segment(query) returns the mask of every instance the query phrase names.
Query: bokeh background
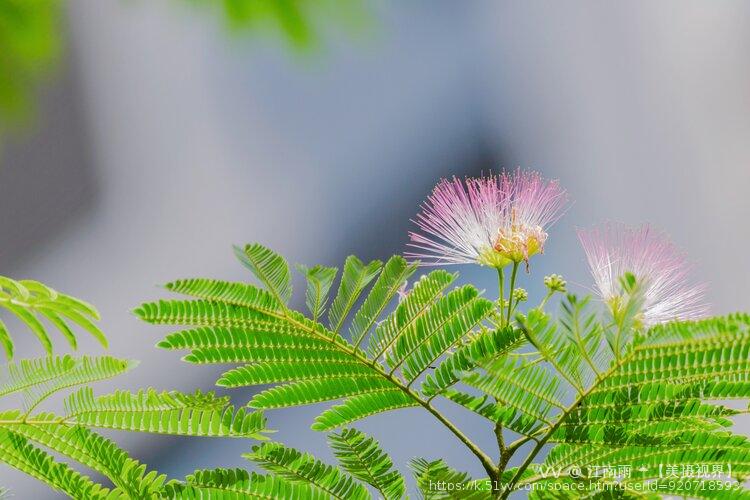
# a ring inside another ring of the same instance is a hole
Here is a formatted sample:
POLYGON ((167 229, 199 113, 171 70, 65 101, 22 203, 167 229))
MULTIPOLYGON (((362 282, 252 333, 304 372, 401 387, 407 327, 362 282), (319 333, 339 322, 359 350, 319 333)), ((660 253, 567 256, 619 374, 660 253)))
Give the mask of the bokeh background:
MULTIPOLYGON (((16 24, 0 21, 0 51, 33 42, 28 63, 3 67, 0 84, 0 275, 37 279, 97 304, 114 355, 142 360, 138 369, 107 387, 178 389, 211 388, 218 370, 187 366, 173 353, 153 348, 165 331, 139 322, 130 311, 141 302, 165 296, 156 285, 180 277, 207 276, 238 280, 249 277, 232 255, 231 244, 260 241, 299 263, 337 265, 351 252, 370 260, 403 251, 417 206, 440 177, 524 166, 561 180, 576 202, 552 231, 546 255, 537 259, 522 285, 538 295, 543 274, 561 272, 577 292, 586 293, 589 279, 573 229, 603 220, 650 222, 666 231, 689 253, 701 277, 710 283, 709 297, 716 313, 748 309, 750 273, 750 57, 750 2, 612 1, 371 0, 342 7, 340 2, 279 2, 305 6, 297 17, 230 9, 243 1, 158 0, 71 0, 60 3, 38 0, 27 4, 49 9, 25 24, 34 33, 12 38, 16 24)), ((444 457, 454 468, 480 474, 478 466, 451 435, 413 409, 365 420, 359 427, 376 436, 402 467, 412 456, 444 457)), ((226 440, 191 440, 117 435, 119 442, 140 459, 176 477, 196 468, 245 465, 240 457, 252 443, 226 440)), ((315 407, 269 413, 278 440, 330 459, 323 436, 309 430, 315 407)), ((53 497, 47 488, 7 468, 0 468, 0 481, 19 498, 53 497)), ((491 442, 490 431, 465 413, 446 407, 477 441, 491 442)), ((462 276, 493 292, 495 275, 479 268, 461 268, 462 276)), ((23 356, 42 354, 30 335, 16 334, 23 356)), ((246 402, 248 394, 233 390, 237 402, 246 402)), ((92 342, 84 342, 83 351, 100 352, 92 342)))

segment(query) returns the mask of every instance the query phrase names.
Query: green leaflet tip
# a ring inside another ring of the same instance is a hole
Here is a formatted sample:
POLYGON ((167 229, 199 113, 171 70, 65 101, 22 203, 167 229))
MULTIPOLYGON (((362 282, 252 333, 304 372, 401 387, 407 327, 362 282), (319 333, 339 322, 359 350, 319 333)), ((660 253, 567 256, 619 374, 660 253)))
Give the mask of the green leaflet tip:
POLYGON ((140 365, 140 361, 138 360, 133 359, 129 359, 127 360, 123 360, 124 362, 124 366, 126 370, 130 370, 135 368, 140 365))
POLYGON ((181 360, 185 362, 192 363, 198 363, 200 362, 198 358, 192 353, 182 356, 181 360))
POLYGON ((172 349, 174 348, 171 342, 170 342, 166 339, 164 339, 155 344, 155 347, 165 349, 172 349))
POLYGON ((333 428, 316 419, 316 421, 311 425, 310 429, 316 431, 325 431, 332 430, 333 428))

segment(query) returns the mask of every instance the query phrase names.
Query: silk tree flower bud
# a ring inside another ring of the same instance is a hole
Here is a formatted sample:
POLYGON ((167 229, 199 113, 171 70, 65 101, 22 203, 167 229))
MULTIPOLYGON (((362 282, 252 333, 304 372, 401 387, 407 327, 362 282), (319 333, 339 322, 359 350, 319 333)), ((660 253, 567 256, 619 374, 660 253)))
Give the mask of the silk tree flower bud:
POLYGON ((565 293, 567 284, 561 275, 556 274, 552 274, 544 277, 544 284, 552 293, 556 292, 565 293))
POLYGON ((630 273, 643 288, 643 303, 640 320, 645 327, 676 320, 692 320, 706 316, 709 311, 704 299, 706 287, 690 281, 691 266, 683 254, 671 242, 665 234, 655 231, 649 226, 631 227, 621 224, 606 224, 593 229, 578 231, 578 235, 587 257, 598 294, 609 307, 616 307, 624 293, 620 280, 630 273))
POLYGON ((515 288, 512 293, 513 293, 513 298, 516 303, 522 302, 526 302, 528 299, 528 293, 525 289, 521 288, 515 288))
POLYGON ((492 175, 476 178, 441 180, 423 205, 415 221, 422 233, 410 232, 410 246, 419 250, 407 253, 407 257, 420 260, 424 265, 436 265, 473 263, 498 268, 502 268, 511 263, 528 262, 529 257, 542 251, 547 238, 546 228, 558 219, 567 200, 567 195, 556 181, 544 181, 537 172, 524 172, 519 169, 511 174, 492 175))

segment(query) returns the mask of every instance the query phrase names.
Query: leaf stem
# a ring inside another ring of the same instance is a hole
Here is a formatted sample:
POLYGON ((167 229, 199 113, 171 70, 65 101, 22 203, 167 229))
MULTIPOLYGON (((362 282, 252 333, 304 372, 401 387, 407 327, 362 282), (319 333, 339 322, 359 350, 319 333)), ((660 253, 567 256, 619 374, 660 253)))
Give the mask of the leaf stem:
POLYGON ((581 325, 580 324, 580 311, 576 308, 573 318, 574 322, 573 327, 573 332, 575 337, 575 341, 583 358, 592 370, 598 380, 602 375, 591 358, 586 348, 585 343, 580 334, 581 325))
POLYGON ((550 298, 554 295, 555 291, 551 290, 549 290, 546 294, 545 296, 538 307, 538 309, 543 310, 550 298))
MULTIPOLYGON (((497 267, 498 277, 498 291, 499 289, 498 297, 498 301, 500 309, 500 316, 502 320, 503 318, 502 312, 504 305, 504 271, 502 267, 497 267)), ((504 320, 501 324, 501 326, 504 326, 504 320)))
POLYGON ((513 296, 519 263, 514 262, 511 275, 509 294, 508 301, 507 314, 506 323, 510 325, 510 320, 513 307, 513 296))
MULTIPOLYGON (((503 426, 501 422, 496 422, 494 430, 499 453, 498 463, 496 469, 496 476, 489 475, 493 482, 493 488, 494 490, 512 454, 506 447, 503 432, 503 426)), ((504 271, 502 267, 498 267, 498 289, 500 313, 501 320, 503 319, 504 293, 504 271)), ((505 326, 505 322, 501 321, 501 326, 505 326)), ((510 294, 512 296, 512 284, 510 294)))
MULTIPOLYGON (((480 461, 491 480, 496 480, 498 476, 498 471, 490 457, 488 456, 476 445, 459 429, 449 420, 428 403, 423 403, 422 406, 431 413, 459 439, 480 461)), ((417 399, 421 401, 421 397, 417 399)))

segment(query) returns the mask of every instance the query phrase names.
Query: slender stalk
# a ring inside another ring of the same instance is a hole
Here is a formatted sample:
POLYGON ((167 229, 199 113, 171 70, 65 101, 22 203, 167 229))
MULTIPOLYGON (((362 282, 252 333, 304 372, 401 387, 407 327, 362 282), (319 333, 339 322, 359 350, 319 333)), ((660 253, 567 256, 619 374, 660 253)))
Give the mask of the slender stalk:
POLYGON ((577 308, 574 314, 574 323, 573 327, 576 343, 578 346, 579 350, 583 357, 586 362, 593 371, 598 380, 601 375, 595 364, 590 356, 583 340, 581 337, 580 332, 581 327, 580 322, 579 311, 577 308))
MULTIPOLYGON (((502 312, 504 303, 504 271, 502 267, 497 267, 498 277, 498 291, 499 289, 498 297, 498 301, 500 309, 500 313, 501 321, 504 317, 502 312)), ((504 320, 501 325, 504 326, 504 320)))
POLYGON ((470 449, 475 456, 479 459, 489 478, 494 482, 497 480, 498 472, 494 465, 493 460, 480 449, 459 429, 450 421, 432 406, 426 403, 421 405, 428 411, 431 413, 457 437, 466 446, 470 449))
POLYGON ((506 447, 505 445, 503 433, 502 434, 503 429, 502 424, 496 423, 494 431, 495 431, 498 448, 501 454, 505 451, 506 447))
POLYGON ((515 288, 515 284, 519 263, 514 262, 511 276, 509 293, 506 324, 510 324, 510 320, 513 306, 513 292, 515 288))
MULTIPOLYGON (((497 422, 494 427, 494 431, 499 452, 498 464, 496 470, 496 477, 490 477, 492 484, 492 489, 495 490, 498 485, 499 479, 511 456, 506 447, 503 432, 503 427, 501 423, 497 422)), ((504 291, 504 269, 500 267, 497 269, 498 273, 498 289, 500 314, 501 320, 503 319, 504 291)), ((506 324, 503 320, 502 324, 503 327, 506 324)), ((512 293, 512 285, 511 287, 511 295, 512 293)))
POLYGON ((621 339, 623 328, 622 320, 618 320, 616 323, 617 329, 615 340, 615 349, 614 347, 615 358, 618 359, 620 358, 621 344, 621 339))
POLYGON ((544 308, 549 300, 554 294, 555 292, 551 290, 549 290, 543 299, 538 307, 540 310, 544 310, 544 308))

